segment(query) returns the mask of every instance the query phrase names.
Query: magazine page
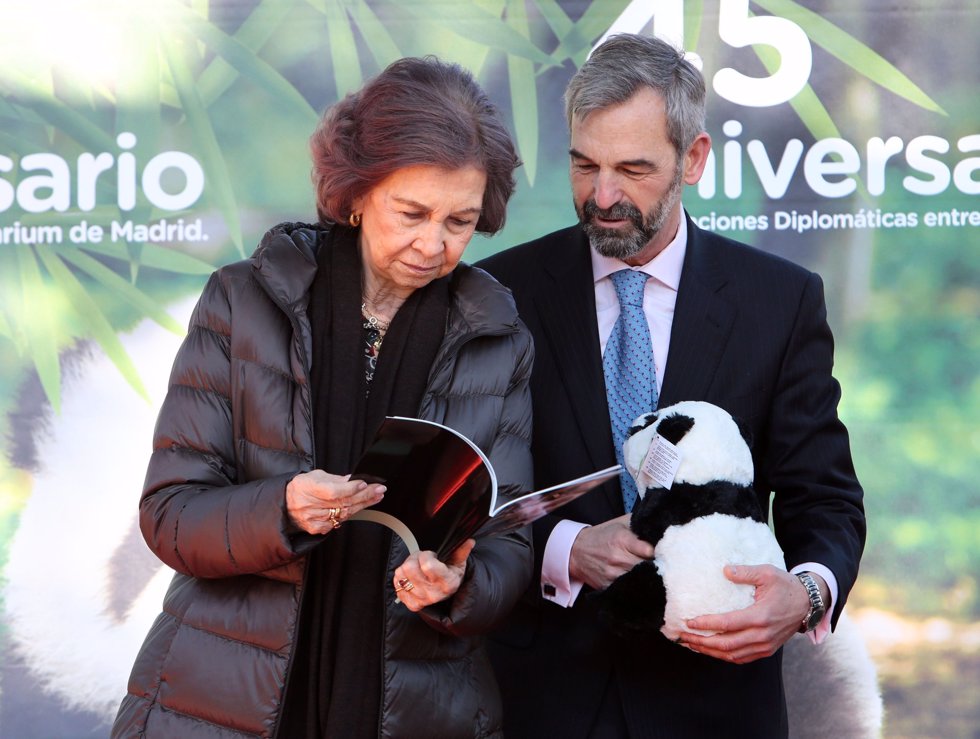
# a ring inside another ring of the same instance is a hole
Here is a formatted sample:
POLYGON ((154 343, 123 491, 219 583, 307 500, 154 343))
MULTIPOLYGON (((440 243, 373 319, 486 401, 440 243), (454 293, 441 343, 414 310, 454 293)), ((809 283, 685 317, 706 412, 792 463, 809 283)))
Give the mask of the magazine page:
POLYGON ((411 551, 417 548, 434 551, 442 558, 477 531, 489 515, 496 490, 495 475, 485 455, 468 439, 454 430, 437 423, 412 418, 388 417, 383 423, 375 439, 356 466, 351 478, 386 484, 388 490, 380 503, 355 515, 352 520, 372 520, 388 526, 405 539, 411 551))
POLYGON ((478 532, 478 536, 486 536, 503 534, 529 524, 597 487, 605 482, 618 476, 621 471, 621 465, 615 465, 561 484, 523 495, 517 496, 502 504, 478 532))
POLYGON ((486 455, 471 441, 455 430, 438 423, 413 418, 387 417, 381 426, 375 439, 357 464, 351 478, 386 484, 388 490, 381 502, 354 515, 351 520, 365 520, 385 525, 401 537, 410 551, 432 550, 443 560, 468 538, 506 533, 521 527, 562 506, 619 474, 620 466, 616 465, 567 482, 534 492, 515 495, 499 502, 496 476, 486 455))

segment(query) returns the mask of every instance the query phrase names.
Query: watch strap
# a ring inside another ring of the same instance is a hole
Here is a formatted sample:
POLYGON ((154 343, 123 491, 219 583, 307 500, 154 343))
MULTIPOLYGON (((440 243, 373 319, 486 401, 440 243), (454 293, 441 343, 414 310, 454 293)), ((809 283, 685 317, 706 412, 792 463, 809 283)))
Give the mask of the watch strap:
POLYGON ((813 630, 819 624, 825 613, 826 609, 818 584, 810 572, 805 571, 795 574, 807 592, 810 604, 809 609, 801 624, 799 631, 801 633, 806 633, 813 630))

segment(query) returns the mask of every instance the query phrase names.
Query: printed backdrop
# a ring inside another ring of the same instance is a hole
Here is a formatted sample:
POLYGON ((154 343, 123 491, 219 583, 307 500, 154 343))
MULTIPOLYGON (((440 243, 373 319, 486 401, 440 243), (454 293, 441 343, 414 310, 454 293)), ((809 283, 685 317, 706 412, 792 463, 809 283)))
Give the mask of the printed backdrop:
POLYGON ((103 737, 124 689, 133 657, 160 604, 169 574, 145 549, 136 527, 136 509, 156 410, 195 296, 214 267, 249 254, 266 228, 282 220, 313 220, 307 140, 322 110, 400 56, 434 54, 471 68, 501 108, 520 148, 523 166, 505 231, 492 239, 476 238, 465 255, 469 261, 573 222, 561 95, 568 78, 602 37, 617 30, 661 35, 687 47, 708 79, 712 157, 701 185, 688 189, 684 203, 700 225, 786 256, 823 274, 837 343, 837 368, 859 473, 866 488, 871 533, 853 608, 917 623, 972 624, 980 618, 980 423, 980 249, 980 126, 976 45, 980 8, 971 0, 263 0, 35 0, 0 3, 0 696, 0 735, 14 737, 103 737))

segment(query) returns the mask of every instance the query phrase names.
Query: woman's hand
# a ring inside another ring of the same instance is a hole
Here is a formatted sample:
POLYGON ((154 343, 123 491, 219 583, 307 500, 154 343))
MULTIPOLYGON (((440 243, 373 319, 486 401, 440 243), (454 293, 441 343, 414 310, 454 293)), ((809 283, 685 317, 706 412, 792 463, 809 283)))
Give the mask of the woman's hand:
POLYGON ((444 600, 455 594, 459 588, 465 572, 467 559, 475 544, 475 540, 469 539, 453 552, 446 563, 440 562, 433 551, 423 551, 412 554, 396 569, 393 579, 396 596, 410 611, 417 612, 430 605, 444 600))
POLYGON ((386 487, 379 484, 372 484, 359 480, 351 481, 348 476, 333 475, 318 469, 296 475, 286 486, 286 507, 291 523, 299 529, 311 534, 324 534, 338 527, 355 513, 382 500, 386 487))

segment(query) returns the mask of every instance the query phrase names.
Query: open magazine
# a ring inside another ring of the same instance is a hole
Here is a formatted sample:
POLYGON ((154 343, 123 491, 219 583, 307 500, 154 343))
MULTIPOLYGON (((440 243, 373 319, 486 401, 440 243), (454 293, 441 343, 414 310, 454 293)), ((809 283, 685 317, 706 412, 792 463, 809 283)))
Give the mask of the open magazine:
POLYGON ((506 533, 532 522, 619 474, 622 467, 616 465, 570 481, 541 490, 506 497, 499 495, 495 473, 487 457, 474 443, 458 432, 441 424, 425 420, 392 416, 385 419, 374 440, 355 467, 351 478, 386 484, 388 490, 381 502, 354 515, 351 520, 369 520, 388 526, 404 540, 410 551, 432 550, 443 560, 466 539, 506 533))

